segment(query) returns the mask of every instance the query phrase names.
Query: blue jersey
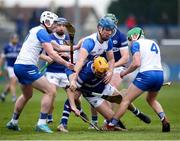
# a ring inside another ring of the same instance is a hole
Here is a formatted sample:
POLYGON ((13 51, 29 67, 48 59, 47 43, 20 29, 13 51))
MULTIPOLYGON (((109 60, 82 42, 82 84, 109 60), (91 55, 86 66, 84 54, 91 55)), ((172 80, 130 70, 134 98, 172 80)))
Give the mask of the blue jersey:
MULTIPOLYGON (((48 66, 46 72, 50 72, 61 73, 65 73, 66 66, 63 65, 55 62, 54 62, 48 66)), ((65 34, 61 37, 60 37, 55 33, 53 34, 51 34, 51 39, 56 41, 59 45, 63 45, 65 41, 69 41, 69 36, 65 35, 65 34)))
MULTIPOLYGON (((92 68, 93 62, 91 61, 87 63, 86 63, 81 70, 78 76, 77 81, 77 85, 80 90, 85 91, 91 92, 102 93, 104 89, 106 84, 102 81, 104 80, 103 77, 99 77, 94 74, 93 66, 92 68)), ((69 75, 73 73, 72 70, 68 69, 66 69, 66 74, 69 75)))
MULTIPOLYGON (((113 36, 111 38, 113 45, 113 49, 111 50, 113 50, 115 62, 117 62, 121 57, 120 49, 122 48, 126 48, 124 47, 128 48, 128 44, 127 39, 125 35, 126 34, 124 34, 117 29, 113 36)), ((102 56, 106 58, 106 54, 104 53, 102 56)))
POLYGON ((20 51, 21 47, 22 46, 18 43, 17 45, 14 45, 10 43, 6 45, 5 44, 3 51, 4 51, 5 59, 6 57, 7 66, 13 67, 17 57, 20 51))
POLYGON ((86 49, 88 53, 89 53, 86 61, 88 62, 88 61, 92 60, 96 57, 101 55, 105 52, 107 52, 111 50, 112 50, 113 44, 112 45, 112 41, 111 39, 107 41, 105 41, 102 43, 99 42, 97 37, 97 33, 95 33, 91 35, 84 38, 82 43, 81 48, 82 48, 86 49))

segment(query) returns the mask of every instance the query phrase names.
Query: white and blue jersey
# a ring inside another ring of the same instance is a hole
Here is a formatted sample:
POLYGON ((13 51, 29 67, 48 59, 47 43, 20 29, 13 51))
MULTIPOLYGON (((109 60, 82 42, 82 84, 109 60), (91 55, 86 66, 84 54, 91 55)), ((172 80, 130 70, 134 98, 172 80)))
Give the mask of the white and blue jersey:
MULTIPOLYGON (((81 70, 78 76, 77 81, 77 85, 79 89, 83 91, 83 90, 91 92, 102 93, 106 85, 103 81, 103 77, 97 77, 94 73, 93 66, 92 68, 93 62, 94 61, 89 61, 91 62, 86 63, 81 70)), ((69 69, 66 69, 66 73, 68 76, 73 73, 73 71, 69 69)))
POLYGON ((8 43, 10 44, 5 45, 3 49, 3 53, 5 57, 7 65, 7 67, 14 67, 14 64, 19 53, 21 48, 21 44, 17 43, 19 44, 13 45, 12 43, 8 43))
MULTIPOLYGON (((54 62, 52 64, 48 65, 46 72, 62 73, 65 73, 65 70, 67 67, 61 64, 54 62)), ((56 41, 59 45, 63 45, 65 41, 66 41, 66 42, 70 40, 68 35, 65 35, 65 34, 61 37, 59 37, 56 33, 52 33, 54 34, 51 34, 51 39, 56 41)))
POLYGON ((139 72, 133 82, 137 87, 144 91, 159 91, 162 85, 164 80, 163 77, 163 71, 161 63, 161 59, 160 50, 159 46, 152 40, 141 38, 140 39, 133 43, 131 47, 131 52, 133 56, 136 52, 138 52, 140 53, 141 65, 139 68, 139 72))
POLYGON ((38 69, 37 64, 39 60, 39 56, 43 49, 41 44, 44 43, 49 43, 51 42, 51 38, 49 34, 46 29, 42 26, 39 26, 32 28, 26 38, 23 44, 19 54, 16 60, 14 67, 14 71, 18 79, 21 84, 32 84, 32 82, 40 78, 43 74, 40 73, 38 69))
POLYGON ((86 61, 88 61, 92 60, 96 57, 101 55, 105 52, 107 52, 111 50, 112 50, 113 44, 112 45, 112 41, 111 39, 107 41, 105 41, 102 43, 101 44, 98 40, 98 34, 96 33, 92 34, 91 35, 84 38, 81 47, 82 48, 86 49, 89 54, 86 61))
MULTIPOLYGON (((126 36, 121 32, 117 29, 116 30, 114 34, 111 38, 113 45, 113 50, 112 48, 113 52, 115 61, 116 63, 121 57, 120 49, 128 49, 128 44, 126 36)), ((104 52, 103 57, 106 57, 106 55, 104 52)))

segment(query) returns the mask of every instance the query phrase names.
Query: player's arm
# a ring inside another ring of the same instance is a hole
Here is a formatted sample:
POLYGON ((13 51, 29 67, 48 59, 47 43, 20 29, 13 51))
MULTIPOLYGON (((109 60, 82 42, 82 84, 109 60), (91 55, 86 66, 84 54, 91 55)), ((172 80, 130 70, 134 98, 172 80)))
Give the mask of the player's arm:
POLYGON ((51 43, 51 39, 48 33, 46 32, 48 31, 41 29, 43 30, 39 30, 37 33, 37 37, 41 44, 43 48, 50 58, 51 58, 56 62, 60 64, 62 64, 66 66, 71 69, 73 69, 73 64, 70 64, 72 63, 66 61, 61 57, 60 57, 56 51, 55 52, 51 43))
POLYGON ((5 57, 4 53, 1 53, 0 56, 0 77, 2 74, 2 67, 4 63, 5 57))
POLYGON ((53 61, 53 59, 52 59, 47 55, 43 53, 41 55, 40 53, 39 59, 43 60, 47 62, 49 63, 47 64, 51 64, 53 61))
POLYGON ((106 84, 109 83, 112 77, 113 73, 115 60, 114 59, 114 55, 112 49, 112 41, 110 40, 108 44, 108 48, 106 52, 106 55, 108 60, 109 68, 108 72, 107 72, 105 77, 104 80, 104 81, 106 84))
POLYGON ((118 67, 123 65, 127 63, 128 63, 129 57, 129 52, 128 47, 122 47, 124 48, 120 48, 121 57, 116 63, 115 61, 114 67, 118 67))
POLYGON ((82 44, 82 48, 81 46, 80 50, 77 63, 76 64, 74 67, 75 74, 74 72, 75 76, 74 74, 74 79, 77 80, 77 75, 78 77, 79 73, 81 70, 83 66, 85 61, 87 58, 89 54, 92 50, 94 47, 94 41, 91 39, 86 39, 82 44))
POLYGON ((123 77, 128 74, 134 71, 139 67, 140 67, 141 63, 140 55, 140 51, 139 48, 140 50, 139 43, 138 44, 137 42, 133 44, 131 48, 132 55, 133 55, 131 64, 130 65, 127 69, 120 74, 121 77, 123 77))
POLYGON ((119 36, 119 39, 117 39, 121 42, 121 46, 119 52, 120 50, 121 57, 116 63, 115 61, 115 66, 113 67, 118 67, 123 65, 127 63, 128 63, 129 58, 129 54, 128 43, 127 39, 125 35, 121 33, 119 36))
MULTIPOLYGON (((66 45, 59 45, 57 42, 52 40, 51 43, 54 49, 59 52, 70 52, 71 49, 70 46, 66 45)), ((77 50, 79 48, 76 46, 77 45, 73 46, 73 50, 77 50)))

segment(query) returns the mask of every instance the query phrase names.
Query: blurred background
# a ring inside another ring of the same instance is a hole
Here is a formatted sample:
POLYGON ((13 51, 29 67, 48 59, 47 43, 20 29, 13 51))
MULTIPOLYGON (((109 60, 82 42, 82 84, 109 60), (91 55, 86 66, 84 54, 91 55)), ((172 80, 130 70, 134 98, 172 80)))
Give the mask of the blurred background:
POLYGON ((143 28, 145 32, 146 37, 155 40, 159 43, 161 50, 163 66, 165 71, 165 79, 173 81, 180 81, 180 63, 179 59, 180 53, 180 0, 87 0, 41 0, 0 0, 0 52, 5 44, 9 41, 9 34, 16 32, 19 36, 22 43, 30 28, 39 25, 39 18, 42 11, 46 10, 50 10, 56 13, 60 16, 64 17, 74 24, 76 28, 75 43, 81 38, 90 34, 96 32, 97 20, 109 12, 115 14, 119 20, 118 27, 122 32, 126 34, 127 30, 135 26, 139 26, 143 28))

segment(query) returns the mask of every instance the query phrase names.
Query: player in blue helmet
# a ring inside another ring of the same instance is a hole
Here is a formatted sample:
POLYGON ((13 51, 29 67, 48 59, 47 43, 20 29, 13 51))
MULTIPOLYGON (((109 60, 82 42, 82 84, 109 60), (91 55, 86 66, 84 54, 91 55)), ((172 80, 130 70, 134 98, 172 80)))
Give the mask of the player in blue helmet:
POLYGON ((102 55, 105 51, 107 56, 109 65, 110 65, 110 68, 107 73, 104 81, 107 83, 111 80, 112 75, 114 67, 114 59, 112 49, 112 40, 110 39, 115 29, 115 25, 112 20, 111 20, 107 18, 101 18, 98 23, 97 28, 98 32, 91 34, 91 35, 84 38, 83 39, 79 53, 78 60, 78 61, 75 66, 74 70, 75 70, 74 76, 70 83, 70 88, 72 89, 76 89, 76 83, 77 77, 85 61, 93 60, 93 58, 102 55))
POLYGON ((163 75, 163 71, 161 63, 161 60, 160 49, 156 42, 152 40, 144 38, 144 33, 142 29, 143 28, 136 27, 130 30, 129 30, 127 34, 132 55, 133 59, 131 63, 128 68, 120 73, 120 77, 122 78, 128 74, 136 70, 137 69, 139 70, 137 75, 133 82, 130 85, 127 90, 127 96, 124 98, 122 100, 117 111, 111 120, 111 121, 107 127, 112 130, 117 123, 118 123, 118 119, 122 117, 126 111, 126 110, 130 103, 140 96, 143 92, 147 91, 148 92, 147 97, 146 99, 148 103, 159 117, 162 123, 162 132, 170 132, 170 124, 161 105, 156 99, 157 95, 160 90, 164 80, 163 75))
MULTIPOLYGON (((118 90, 121 84, 123 79, 119 77, 121 71, 124 70, 125 66, 127 63, 129 59, 129 52, 127 38, 125 34, 121 32, 118 28, 115 28, 113 35, 112 35, 111 39, 113 43, 113 52, 115 61, 113 74, 110 83, 113 86, 118 90)), ((137 118, 138 117, 146 123, 150 123, 151 122, 150 118, 145 115, 142 113, 140 113, 138 109, 137 109, 133 112, 136 113, 137 118)), ((110 13, 109 13, 104 16, 106 18, 108 18, 113 21, 116 26, 117 26, 118 22, 118 20, 114 14, 110 13)), ((96 124, 97 124, 98 120, 97 112, 92 108, 91 110, 92 114, 92 122, 96 124)), ((104 52, 103 56, 106 57, 106 55, 104 52)), ((94 127, 90 126, 89 129, 93 128, 94 127)))

